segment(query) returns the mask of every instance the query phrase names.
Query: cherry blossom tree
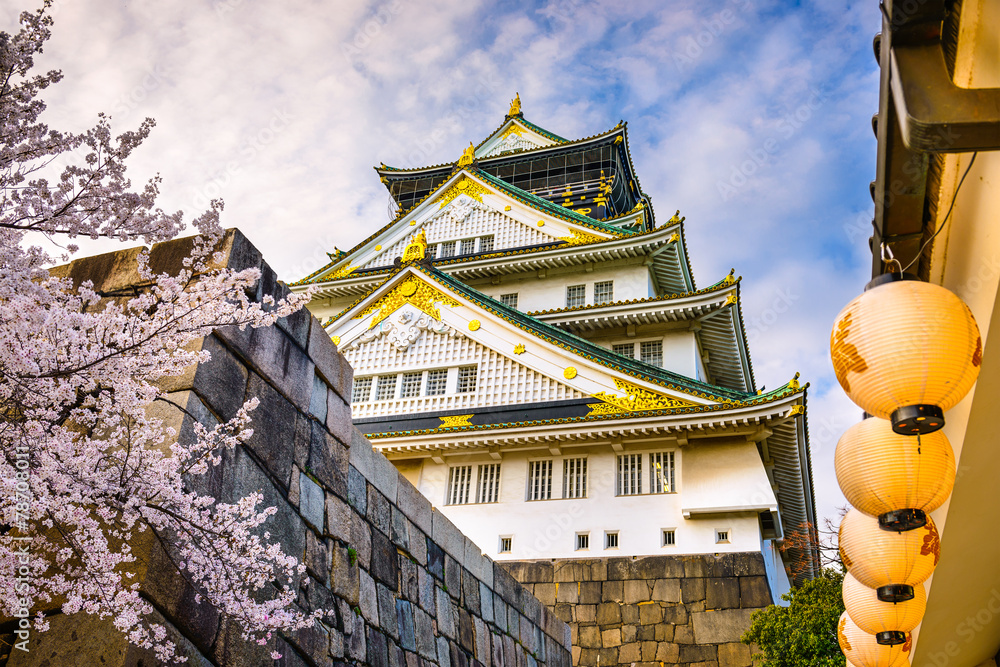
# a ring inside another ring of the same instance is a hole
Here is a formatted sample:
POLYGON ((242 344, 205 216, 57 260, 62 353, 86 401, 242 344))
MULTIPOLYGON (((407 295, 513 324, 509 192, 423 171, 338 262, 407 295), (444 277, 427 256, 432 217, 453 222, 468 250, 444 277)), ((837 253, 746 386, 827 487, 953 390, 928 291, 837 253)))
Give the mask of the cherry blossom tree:
POLYGON ((210 358, 206 351, 190 351, 188 344, 221 326, 266 326, 304 305, 305 296, 251 303, 246 292, 259 279, 259 271, 219 269, 221 258, 213 249, 222 237, 220 200, 192 223, 200 234, 179 275, 154 275, 143 252, 136 269, 147 287, 128 296, 99 293, 90 282, 75 287, 70 280, 52 275, 45 268, 74 255, 74 238, 104 238, 149 244, 170 239, 183 229, 180 212, 169 214, 156 207, 159 177, 133 191, 124 162, 154 128, 149 118, 138 129, 113 137, 110 118, 100 114, 93 129, 79 134, 58 132, 40 121, 45 106, 39 94, 62 78, 58 71, 32 74, 33 61, 49 37, 52 24, 48 1, 41 10, 21 14, 19 33, 0 33, 0 446, 0 563, 0 614, 19 619, 22 641, 30 627, 41 632, 48 625, 39 607, 108 618, 134 645, 155 650, 161 661, 178 659, 164 628, 149 620, 153 610, 131 577, 138 556, 128 546, 150 535, 163 542, 174 563, 199 594, 199 601, 238 621, 246 637, 265 645, 272 633, 311 625, 319 614, 297 612, 290 583, 304 568, 257 530, 275 508, 262 508, 259 493, 229 505, 191 491, 185 482, 219 465, 223 452, 248 438, 252 400, 232 420, 210 429, 197 424, 193 441, 183 442, 148 408, 165 397, 155 382, 210 358), (55 258, 44 248, 64 247, 55 258))

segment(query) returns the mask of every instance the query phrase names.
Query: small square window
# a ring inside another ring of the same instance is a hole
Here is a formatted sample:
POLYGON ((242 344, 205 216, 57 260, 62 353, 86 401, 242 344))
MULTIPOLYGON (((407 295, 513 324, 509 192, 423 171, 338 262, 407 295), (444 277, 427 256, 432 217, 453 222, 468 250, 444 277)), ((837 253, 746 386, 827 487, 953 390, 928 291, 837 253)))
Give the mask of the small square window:
POLYGON ((457 393, 465 393, 474 392, 477 385, 477 366, 460 367, 458 371, 457 393))
POLYGON ((391 375, 389 376, 379 376, 377 385, 376 400, 388 400, 395 397, 395 393, 397 381, 397 375, 391 375))
POLYGON ((613 300, 613 281, 605 281, 595 283, 594 288, 594 304, 602 304, 611 303, 613 300))
POLYGON ((504 305, 508 307, 513 309, 517 309, 518 305, 518 293, 511 293, 507 294, 501 294, 499 298, 500 302, 504 305))
POLYGON ((434 370, 428 372, 427 378, 426 393, 429 396, 442 395, 446 393, 447 375, 447 370, 434 370))
POLYGON ((589 550, 589 533, 576 533, 576 550, 589 550))
POLYGON ((605 533, 605 549, 617 549, 619 546, 619 535, 618 531, 609 531, 605 533))
POLYGON ((352 402, 356 403, 369 401, 371 397, 372 377, 363 377, 359 378, 355 378, 352 393, 352 402))
POLYGON ((617 354, 633 359, 635 358, 635 348, 634 343, 627 343, 625 344, 616 344, 612 346, 612 351, 617 354))
POLYGON ((579 307, 585 305, 586 295, 586 285, 575 285, 573 286, 568 286, 566 296, 566 307, 579 307))
POLYGON ((672 546, 676 544, 675 537, 675 529, 663 529, 661 536, 661 546, 672 546))
POLYGON ((403 398, 415 397, 419 396, 422 382, 422 373, 418 372, 416 373, 407 373, 402 376, 400 397, 403 398))
POLYGON ((484 253, 491 252, 494 247, 494 236, 488 235, 480 238, 479 243, 479 252, 484 253))
POLYGON ((716 543, 730 543, 730 531, 726 530, 718 530, 716 543))
POLYGON ((499 553, 503 554, 512 552, 512 536, 501 536, 499 542, 499 553))
POLYGON ((438 257, 444 258, 454 256, 455 252, 455 242, 443 242, 438 245, 438 257))
POLYGON ((465 239, 460 242, 460 255, 470 255, 475 253, 475 249, 476 239, 465 239))
POLYGON ((645 363, 662 367, 663 363, 662 345, 662 341, 645 341, 640 343, 640 360, 645 363))

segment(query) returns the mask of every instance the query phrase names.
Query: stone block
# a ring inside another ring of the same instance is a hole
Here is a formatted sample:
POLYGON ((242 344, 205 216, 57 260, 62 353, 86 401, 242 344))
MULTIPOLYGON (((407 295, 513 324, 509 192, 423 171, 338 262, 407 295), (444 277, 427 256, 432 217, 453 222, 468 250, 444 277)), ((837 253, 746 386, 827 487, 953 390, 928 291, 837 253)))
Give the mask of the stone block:
POLYGON ((656 579, 679 578, 684 576, 683 562, 677 556, 652 556, 638 559, 632 563, 633 576, 638 579, 656 579))
POLYGON ((578 582, 590 579, 590 567, 586 564, 573 561, 557 561, 553 566, 553 581, 561 583, 578 582))
POLYGON ((766 576, 766 571, 763 556, 760 552, 745 552, 741 553, 733 554, 733 563, 734 575, 742 577, 747 576, 766 576))
POLYGON ((602 584, 602 596, 601 598, 603 602, 620 602, 624 601, 624 582, 620 581, 607 581, 602 584))
POLYGON ((554 581, 554 574, 552 562, 539 561, 523 561, 519 562, 503 562, 502 567, 508 571, 512 577, 522 584, 535 583, 550 583, 554 581))
POLYGON ((326 496, 326 518, 327 524, 326 529, 328 534, 338 539, 345 541, 349 541, 352 512, 351 508, 345 501, 329 492, 326 496))
POLYGON ((748 667, 752 664, 751 657, 750 647, 741 643, 730 643, 718 645, 718 657, 719 667, 748 667))
POLYGON ((368 645, 367 660, 365 664, 369 667, 390 667, 388 656, 388 649, 389 643, 385 635, 375 627, 369 626, 367 630, 367 641, 368 645))
POLYGON ((525 593, 524 589, 499 563, 494 563, 494 582, 493 589, 507 604, 519 609, 522 605, 522 597, 525 593))
POLYGON ((502 632, 507 632, 507 617, 508 615, 507 606, 500 595, 494 593, 493 597, 494 613, 494 622, 499 630, 502 632))
POLYGON ((433 529, 432 520, 433 513, 430 502, 407 480, 400 475, 397 480, 397 493, 395 497, 395 504, 407 517, 410 521, 426 534, 431 534, 433 529))
POLYGON ((367 516, 373 527, 387 535, 390 535, 391 515, 390 505, 388 499, 377 490, 373 485, 369 484, 367 488, 368 499, 367 500, 367 516))
POLYGON ((449 594, 458 601, 461 598, 462 574, 463 569, 459 563, 446 554, 445 557, 445 568, 444 585, 449 594))
POLYGON ((494 610, 493 591, 484 583, 479 581, 479 588, 480 610, 479 614, 487 623, 494 623, 494 610))
POLYGON ((472 615, 472 620, 474 632, 475 648, 475 655, 477 660, 485 664, 489 664, 491 655, 490 646, 490 635, 486 625, 481 618, 472 615))
POLYGON ((344 445, 331 436, 319 422, 312 422, 310 446, 307 468, 318 480, 324 487, 341 497, 348 498, 348 450, 344 445))
POLYGON ((363 434, 355 428, 352 428, 352 433, 349 457, 349 463, 359 471, 365 479, 370 479, 373 474, 372 467, 375 454, 371 444, 363 434))
MULTIPOLYGON (((327 628, 322 623, 316 623, 309 627, 305 627, 288 634, 287 639, 302 655, 306 656, 314 663, 321 664, 329 660, 330 634, 327 628)), ((308 667, 306 662, 300 661, 301 667, 308 667)), ((293 652, 284 652, 290 658, 293 652)))
POLYGON ((753 610, 749 609, 730 609, 713 611, 697 612, 691 614, 695 641, 700 644, 738 643, 742 634, 750 627, 750 620, 753 610))
POLYGON ((601 631, 597 626, 591 625, 578 627, 578 639, 579 645, 583 648, 601 648, 601 631))
POLYGON ((679 645, 671 642, 658 642, 655 658, 656 661, 666 664, 676 664, 679 657, 679 645))
POLYGON ((350 505, 362 514, 366 514, 367 510, 367 490, 368 484, 362 473, 350 465, 348 469, 348 488, 347 499, 350 505))
POLYGON ((503 648, 504 644, 502 635, 493 633, 491 637, 491 662, 486 663, 492 667, 501 667, 506 664, 508 664, 505 660, 503 648))
POLYGON ((621 558, 610 558, 607 564, 607 581, 620 581, 634 578, 631 566, 632 562, 631 559, 621 558))
POLYGON ((705 579, 697 578, 699 579, 685 579, 681 580, 681 594, 682 602, 686 604, 705 600, 705 579))
POLYGON ((312 531, 308 529, 306 536, 305 564, 311 576, 326 585, 332 568, 332 553, 329 545, 312 531))
POLYGON ((637 635, 637 626, 633 625, 623 625, 621 629, 622 633, 622 644, 632 643, 630 642, 636 641, 637 635))
POLYGON ((615 602, 608 602, 597 605, 597 612, 596 614, 598 626, 621 624, 621 606, 615 602))
POLYGON ((683 558, 684 577, 689 578, 703 578, 708 576, 708 567, 704 556, 688 556, 683 558))
POLYGON ((318 530, 322 531, 324 524, 324 516, 326 495, 322 487, 315 482, 305 473, 299 473, 299 487, 300 499, 299 510, 303 518, 318 530))
POLYGON ((435 614, 435 580, 425 568, 418 566, 417 571, 418 599, 418 605, 430 614, 435 614))
POLYGON ((755 608, 764 607, 772 604, 772 597, 766 576, 746 576, 739 578, 740 598, 740 606, 744 608, 755 608))
POLYGON ((644 580, 630 580, 624 582, 624 601, 628 604, 634 604, 650 600, 650 585, 644 580))
POLYGON ((380 626, 383 631, 394 640, 399 641, 399 636, 396 611, 396 604, 397 600, 393 589, 388 588, 376 580, 376 587, 377 603, 380 621, 380 626))
POLYGON ((312 392, 310 397, 309 412, 313 416, 321 423, 325 423, 327 412, 327 395, 329 388, 319 375, 314 375, 312 392))
POLYGON ((660 605, 653 603, 639 606, 639 614, 640 624, 647 625, 656 624, 662 622, 663 618, 663 609, 660 605))
POLYGON ((461 585, 462 591, 462 595, 461 602, 462 606, 474 613, 479 613, 480 606, 479 589, 479 581, 466 570, 462 572, 462 581, 461 585))
POLYGON ((444 568, 445 556, 444 552, 438 544, 432 540, 431 536, 427 536, 425 541, 427 552, 427 566, 428 572, 439 580, 444 581, 444 568))
POLYGON ((351 532, 350 546, 356 550, 358 564, 365 570, 371 570, 372 543, 371 530, 370 526, 364 517, 352 511, 351 532))
POLYGON ((427 538, 424 532, 419 529, 411 522, 407 520, 408 545, 409 553, 416 562, 422 566, 426 567, 428 562, 427 549, 427 538))
POLYGON ((703 557, 705 561, 707 569, 707 577, 730 577, 735 576, 735 570, 736 554, 727 554, 707 555, 703 557))
POLYGON ((623 624, 639 624, 639 619, 638 606, 633 604, 620 605, 620 610, 623 624))
POLYGON ((399 567, 399 574, 400 588, 399 593, 402 597, 419 605, 418 565, 413 562, 409 559, 401 556, 396 559, 399 567))
POLYGON ((664 618, 664 623, 668 623, 674 625, 682 625, 687 624, 689 619, 686 607, 678 604, 679 605, 668 605, 663 608, 664 618))
MULTIPOLYGON (((224 421, 231 419, 242 406, 245 398, 249 373, 241 361, 213 334, 202 339, 202 350, 207 351, 212 355, 210 361, 197 365, 192 384, 199 396, 224 421)), ((173 391, 169 386, 164 386, 164 391, 173 391)), ((258 410, 253 414, 259 417, 262 413, 258 410)))
POLYGON ((399 643, 403 649, 411 651, 416 651, 416 645, 415 624, 413 610, 409 601, 401 600, 396 600, 396 617, 398 629, 399 643))
POLYGON ((579 584, 579 602, 582 604, 589 604, 594 605, 601 602, 602 590, 602 582, 586 581, 579 584))
POLYGON ((676 603, 681 601, 681 587, 679 579, 660 579, 655 581, 652 593, 652 600, 664 602, 676 603))
POLYGON ((574 610, 574 621, 579 624, 596 623, 596 614, 597 604, 578 604, 574 610))
POLYGON ((402 550, 409 552, 409 540, 408 521, 403 513, 393 504, 390 508, 390 519, 389 536, 393 543, 402 550))
POLYGON ((433 516, 432 539, 448 554, 453 558, 460 562, 464 562, 465 546, 465 537, 454 524, 441 513, 435 511, 433 516))
POLYGON ((717 647, 714 646, 691 644, 679 646, 679 661, 683 663, 692 663, 714 661, 717 659, 717 647))
POLYGON ((633 642, 622 645, 619 650, 618 659, 618 663, 634 663, 641 660, 641 648, 639 642, 633 642))
MULTIPOLYGON (((533 585, 532 594, 543 604, 551 607, 556 604, 556 598, 557 584, 551 583, 539 583, 533 585)), ((568 586, 564 584, 563 587, 568 586)))
MULTIPOLYGON (((234 336, 231 326, 217 330, 218 334, 232 345, 249 363, 256 371, 268 379, 277 389, 284 396, 302 411, 308 411, 312 388, 312 380, 314 373, 314 364, 302 349, 298 347, 286 333, 277 327, 270 326, 244 330, 249 332, 249 339, 245 340, 243 336, 234 336)), ((254 395, 251 389, 249 394, 254 395)))
POLYGON ((359 601, 359 605, 362 616, 370 623, 374 625, 379 625, 379 609, 376 585, 375 581, 367 571, 359 569, 360 592, 359 601))
POLYGON ((328 431, 339 441, 348 447, 353 446, 355 438, 350 404, 346 402, 334 392, 330 391, 327 395, 327 403, 325 415, 325 424, 328 431))
MULTIPOLYGON (((346 652, 349 657, 364 664, 367 652, 367 646, 366 627, 364 619, 361 615, 351 614, 349 618, 352 625, 352 633, 345 633, 348 638, 346 652)), ((345 624, 349 621, 345 620, 345 624)))
POLYGON ((579 602, 579 597, 578 584, 575 582, 570 582, 566 583, 553 585, 556 586, 556 601, 560 603, 565 603, 575 605, 579 602))
POLYGON ((680 626, 674 626, 674 631, 673 642, 679 644, 691 644, 695 643, 693 627, 690 625, 682 625, 680 626))
POLYGON ((254 412, 253 433, 245 444, 264 464, 274 478, 278 480, 287 488, 294 453, 294 449, 285 445, 294 435, 298 411, 295 406, 279 393, 266 381, 256 374, 249 376, 247 394, 258 399, 261 403, 254 412))
POLYGON ((371 574, 378 581, 382 583, 392 591, 397 592, 399 575, 398 553, 395 547, 386 535, 380 531, 373 529, 371 533, 371 574))
MULTIPOLYGON (((290 315, 276 320, 275 325, 289 335, 296 344, 305 351, 307 346, 311 324, 316 321, 316 326, 320 325, 306 308, 304 307, 290 315)), ((287 291, 286 287, 283 291, 287 291)))
POLYGON ((418 608, 413 609, 416 652, 422 657, 429 660, 433 660, 436 654, 434 639, 435 634, 434 629, 433 616, 418 608))
POLYGON ((335 593, 348 602, 350 606, 357 606, 359 601, 360 570, 357 566, 356 560, 352 559, 347 548, 338 544, 334 544, 332 550, 331 584, 335 593))
POLYGON ((706 609, 731 609, 740 607, 740 588, 739 579, 735 577, 727 577, 723 578, 709 578, 705 580, 706 586, 706 609))
POLYGON ((451 599, 448 593, 439 586, 435 587, 437 628, 439 632, 450 639, 454 639, 456 635, 455 621, 451 599))
POLYGON ((314 323, 309 332, 308 354, 314 363, 317 371, 343 400, 349 401, 353 382, 353 370, 344 358, 338 351, 327 333, 318 323, 314 323))

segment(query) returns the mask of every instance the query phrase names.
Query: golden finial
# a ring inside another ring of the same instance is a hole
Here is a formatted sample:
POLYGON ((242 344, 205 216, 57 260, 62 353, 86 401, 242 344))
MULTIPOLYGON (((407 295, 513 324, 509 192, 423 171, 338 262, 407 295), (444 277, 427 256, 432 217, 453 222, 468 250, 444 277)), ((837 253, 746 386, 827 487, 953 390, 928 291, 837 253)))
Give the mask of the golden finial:
POLYGON ((793 390, 797 390, 800 389, 800 384, 799 380, 800 374, 797 372, 793 378, 788 384, 789 388, 793 390))
POLYGON ((419 233, 415 235, 405 248, 403 256, 403 261, 420 260, 425 258, 427 244, 425 230, 421 229, 419 233))
POLYGON ((670 224, 677 223, 681 221, 680 215, 680 211, 676 210, 675 214, 671 217, 667 224, 670 224))
POLYGON ((458 162, 458 167, 464 167, 472 165, 475 159, 475 148, 471 141, 469 146, 463 153, 458 162))
POLYGON ((507 117, 511 117, 518 116, 522 115, 521 107, 521 103, 518 92, 515 97, 511 102, 510 108, 508 112, 507 117))

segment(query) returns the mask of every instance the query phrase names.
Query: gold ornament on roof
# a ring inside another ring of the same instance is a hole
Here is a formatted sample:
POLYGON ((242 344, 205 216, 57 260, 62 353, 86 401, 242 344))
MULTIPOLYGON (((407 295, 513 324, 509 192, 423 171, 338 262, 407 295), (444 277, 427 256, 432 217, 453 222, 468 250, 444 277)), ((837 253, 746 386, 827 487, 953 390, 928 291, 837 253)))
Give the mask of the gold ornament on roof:
POLYGON ((481 324, 479 320, 473 320, 469 322, 468 327, 470 331, 476 331, 481 328, 481 324))
POLYGON ((566 379, 570 380, 574 379, 577 375, 577 369, 573 367, 567 367, 564 371, 563 375, 566 379))
POLYGON ((598 236, 583 232, 574 229, 570 229, 571 236, 563 237, 558 237, 568 245, 573 246, 592 243, 607 240, 598 236))
POLYGON ((459 159, 457 163, 459 167, 464 167, 472 165, 475 159, 475 148, 471 141, 469 147, 463 151, 462 155, 459 159))
POLYGON ((603 402, 596 404, 587 404, 590 411, 587 416, 625 413, 648 410, 681 408, 694 406, 694 403, 671 397, 661 393, 645 389, 633 384, 614 378, 615 387, 620 391, 626 393, 624 397, 617 396, 604 392, 597 393, 592 397, 603 402))
POLYGON ((402 261, 406 262, 409 261, 425 259, 427 243, 425 230, 420 230, 407 245, 404 250, 402 261))
POLYGON ((441 421, 439 428, 457 427, 464 426, 470 426, 469 419, 475 415, 473 414, 467 414, 465 415, 458 415, 438 417, 441 421))
POLYGON ((440 203, 439 210, 442 209, 460 195, 467 195, 480 203, 483 203, 482 195, 491 193, 491 192, 474 180, 464 175, 460 180, 443 192, 438 199, 440 203))
POLYGON ((436 304, 441 303, 449 307, 454 307, 460 305, 457 301, 426 283, 414 277, 410 276, 353 318, 360 319, 375 311, 380 311, 372 320, 368 328, 372 329, 405 304, 408 303, 438 321, 442 320, 436 304))
POLYGON ((514 348, 514 353, 518 355, 523 354, 526 350, 525 346, 524 345, 519 343, 514 348))
POLYGON ((667 224, 673 224, 682 222, 683 218, 680 217, 680 212, 678 208, 673 216, 669 219, 667 224))
POLYGON ((346 277, 353 272, 357 268, 349 264, 339 269, 327 278, 329 280, 335 280, 346 277))
POLYGON ((522 114, 521 107, 521 102, 519 97, 519 93, 516 93, 515 98, 511 102, 510 108, 507 115, 508 117, 517 116, 522 114))

